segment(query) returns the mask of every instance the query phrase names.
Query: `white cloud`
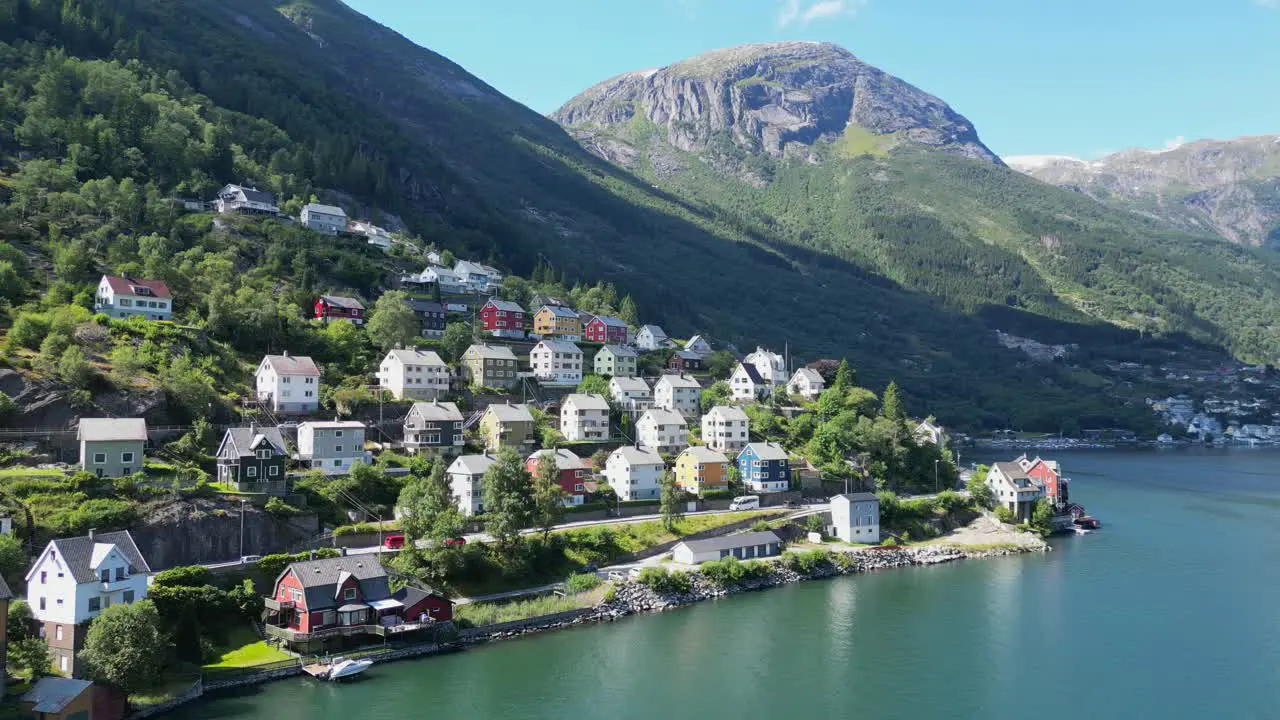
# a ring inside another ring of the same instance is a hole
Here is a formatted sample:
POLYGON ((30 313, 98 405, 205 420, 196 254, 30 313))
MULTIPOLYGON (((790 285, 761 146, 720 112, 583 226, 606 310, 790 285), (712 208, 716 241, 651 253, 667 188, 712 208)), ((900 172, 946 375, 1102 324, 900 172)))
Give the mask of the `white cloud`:
MULTIPOLYGON (((779 28, 786 27, 798 21, 805 26, 814 21, 843 15, 850 16, 856 13, 857 9, 864 4, 867 0, 781 0, 778 14, 777 23, 779 28)), ((1280 0, 1268 0, 1275 2, 1280 2, 1280 0)))
POLYGON ((1254 0, 1256 5, 1266 8, 1280 8, 1280 0, 1254 0))

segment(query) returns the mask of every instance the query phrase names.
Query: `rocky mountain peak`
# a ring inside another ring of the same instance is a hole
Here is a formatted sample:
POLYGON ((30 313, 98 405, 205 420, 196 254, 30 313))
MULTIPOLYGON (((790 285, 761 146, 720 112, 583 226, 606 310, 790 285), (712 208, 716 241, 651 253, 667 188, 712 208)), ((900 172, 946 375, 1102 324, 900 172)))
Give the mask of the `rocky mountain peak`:
POLYGON ((699 152, 718 137, 728 135, 739 147, 777 157, 793 154, 809 157, 809 148, 821 141, 833 142, 854 133, 884 136, 875 141, 886 145, 907 142, 997 163, 999 159, 983 145, 971 123, 939 99, 864 62, 845 49, 831 43, 781 42, 746 45, 713 51, 658 69, 626 73, 593 86, 565 104, 551 117, 581 136, 634 122, 638 118, 665 129, 668 142, 684 151, 699 152))

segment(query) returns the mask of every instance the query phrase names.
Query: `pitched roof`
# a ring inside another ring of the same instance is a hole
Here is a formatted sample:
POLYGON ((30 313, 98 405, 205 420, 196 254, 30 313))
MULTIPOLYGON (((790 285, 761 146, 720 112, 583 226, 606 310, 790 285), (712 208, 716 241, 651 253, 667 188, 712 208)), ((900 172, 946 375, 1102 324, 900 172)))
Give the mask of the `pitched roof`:
MULTIPOLYGON (((452 604, 452 602, 446 598, 440 593, 430 588, 423 588, 406 585, 395 591, 392 596, 396 600, 400 601, 405 608, 409 608, 417 604, 426 598, 433 595, 439 597, 452 604)), ((415 618, 407 618, 407 620, 415 620, 415 618)))
POLYGON ((586 469, 588 466, 581 458, 571 451, 563 448, 553 450, 549 449, 540 450, 531 454, 525 461, 535 460, 540 463, 542 458, 549 456, 553 457, 556 466, 558 470, 571 470, 586 469))
POLYGON ((574 343, 568 340, 552 339, 543 339, 538 344, 531 352, 536 352, 539 346, 554 352, 582 354, 581 349, 574 343))
POLYGON ((147 441, 147 433, 145 420, 141 418, 80 418, 78 432, 78 440, 94 442, 99 441, 147 441))
POLYGON ((659 379, 657 384, 667 384, 671 389, 686 388, 702 388, 696 379, 683 375, 664 375, 659 379))
POLYGON ((611 456, 618 456, 623 458, 632 465, 663 465, 664 462, 660 454, 655 451, 635 446, 622 446, 613 451, 611 456))
POLYGON ((301 423, 298 427, 299 429, 306 427, 313 430, 318 429, 366 429, 366 425, 359 421, 310 421, 301 423))
POLYGON ((346 213, 342 208, 335 206, 316 203, 310 203, 301 208, 311 213, 319 213, 346 217, 346 213))
POLYGON ((455 402, 441 402, 437 400, 429 402, 415 402, 410 409, 409 415, 413 415, 428 421, 460 421, 464 419, 455 402))
POLYGON ((469 347, 464 355, 474 355, 484 359, 509 360, 514 361, 516 358, 509 346, 500 345, 474 344, 469 347))
POLYGON ((495 456, 487 454, 479 455, 464 455, 458 456, 448 468, 447 473, 459 472, 474 475, 482 475, 497 461, 495 456))
POLYGON ((627 324, 622 320, 618 318, 609 316, 597 315, 593 319, 599 321, 605 325, 611 327, 617 327, 626 328, 627 324))
POLYGON ((607 350, 617 358, 638 357, 638 353, 634 349, 620 345, 611 344, 602 346, 600 352, 607 350))
POLYGON ((673 354, 687 361, 699 361, 702 359, 702 355, 694 351, 680 350, 673 354))
POLYGON ((443 304, 438 302, 417 298, 409 298, 408 303, 412 310, 419 313, 433 312, 442 313, 446 312, 443 304))
POLYGON ((554 315, 558 317, 574 318, 576 319, 579 317, 576 311, 568 307, 548 304, 543 306, 537 311, 547 310, 554 315))
POLYGON ((524 309, 516 302, 494 298, 490 298, 486 304, 493 305, 498 310, 506 312, 512 312, 525 313, 524 309))
POLYGON ((387 358, 395 358, 403 364, 446 366, 446 364, 435 351, 426 351, 415 349, 393 349, 388 352, 387 358))
POLYGON ((761 531, 741 534, 723 536, 701 540, 694 540, 684 541, 680 543, 696 553, 762 545, 772 543, 781 543, 779 536, 771 531, 761 531))
POLYGON ((457 273, 450 269, 442 266, 430 266, 423 271, 424 275, 429 272, 433 273, 438 279, 457 281, 459 277, 457 273))
POLYGON ((255 202, 271 205, 276 205, 276 198, 272 193, 245 186, 231 184, 223 188, 223 192, 239 193, 246 201, 255 202))
POLYGON ((269 426, 262 427, 253 426, 245 427, 231 428, 227 430, 223 440, 224 445, 230 439, 239 457, 253 456, 254 452, 254 447, 259 437, 270 445, 279 454, 287 454, 287 449, 282 436, 278 428, 269 426))
POLYGON ((310 376, 319 377, 321 373, 319 369, 311 358, 307 356, 295 356, 285 354, 281 355, 265 355, 262 363, 269 365, 277 375, 302 376, 310 376))
POLYGON ((320 299, 329 304, 339 307, 350 309, 365 309, 361 302, 354 298, 345 296, 327 295, 321 295, 320 299))
POLYGON ((644 379, 636 377, 615 377, 610 380, 610 386, 624 393, 637 392, 651 393, 651 389, 644 379))
POLYGON ((152 296, 161 299, 171 298, 171 292, 164 281, 156 280, 142 279, 123 276, 104 275, 113 293, 118 294, 152 296))
POLYGON ((21 696, 21 702, 33 704, 32 711, 38 713, 59 714, 73 701, 92 686, 92 682, 88 680, 60 677, 46 676, 39 679, 34 686, 21 696))
POLYGON ((1011 480, 1016 480, 1025 478, 1030 479, 1026 472, 1018 462, 997 462, 992 465, 1000 470, 1003 475, 1011 480))
POLYGON ((574 393, 567 396, 561 406, 571 403, 579 410, 599 410, 608 411, 609 407, 608 403, 602 396, 594 394, 586 394, 574 393))
POLYGON ((740 363, 737 368, 744 371, 747 376, 753 383, 758 385, 767 384, 762 377, 754 365, 747 363, 740 363))
POLYGON ((700 342, 701 344, 705 344, 709 347, 711 346, 710 342, 701 334, 695 334, 686 344, 686 348, 690 347, 700 342))
MULTIPOLYGON (((125 557, 131 567, 131 572, 150 573, 150 568, 138 549, 129 531, 124 530, 115 532, 95 533, 93 537, 85 536, 55 539, 49 545, 61 556, 62 560, 78 584, 95 582, 97 578, 92 566, 96 545, 114 545, 125 557)), ((34 571, 37 566, 33 564, 29 574, 34 571)))
POLYGON ((691 446, 682 451, 681 455, 690 455, 696 461, 700 463, 708 463, 712 462, 727 463, 728 459, 725 455, 706 446, 699 445, 697 446, 691 446))
POLYGON ((486 412, 491 415, 497 420, 501 422, 533 422, 533 418, 527 406, 523 404, 515 404, 504 403, 489 405, 486 412))
POLYGON ((0 577, 0 599, 11 599, 13 596, 11 590, 3 577, 0 577))
POLYGON ((716 415, 728 421, 741 421, 745 422, 750 420, 744 410, 736 406, 726 405, 717 405, 706 413, 707 416, 716 415))
POLYGON ((837 495, 836 498, 841 498, 851 503, 862 502, 879 502, 879 498, 876 494, 868 492, 860 492, 858 493, 850 493, 837 495))
POLYGON ((813 369, 805 367, 796 370, 792 378, 793 381, 799 378, 803 378, 814 384, 824 385, 825 382, 820 373, 813 369))
POLYGON ((751 443, 745 446, 742 453, 753 451, 758 460, 787 460, 789 456, 785 450, 780 446, 774 443, 765 442, 763 443, 751 443))
POLYGON ((682 415, 670 410, 659 408, 652 408, 645 411, 637 423, 643 422, 647 417, 659 425, 666 425, 675 424, 683 426, 687 426, 686 422, 682 415))
POLYGON ((664 330, 660 326, 654 325, 643 325, 639 332, 643 333, 647 330, 649 334, 656 339, 665 339, 667 336, 664 330))
POLYGON ((286 567, 276 581, 275 585, 279 586, 279 580, 292 571, 304 589, 307 607, 309 611, 338 606, 337 585, 347 577, 354 577, 359 583, 366 602, 390 597, 390 591, 385 570, 377 558, 366 555, 354 555, 295 562, 286 567))

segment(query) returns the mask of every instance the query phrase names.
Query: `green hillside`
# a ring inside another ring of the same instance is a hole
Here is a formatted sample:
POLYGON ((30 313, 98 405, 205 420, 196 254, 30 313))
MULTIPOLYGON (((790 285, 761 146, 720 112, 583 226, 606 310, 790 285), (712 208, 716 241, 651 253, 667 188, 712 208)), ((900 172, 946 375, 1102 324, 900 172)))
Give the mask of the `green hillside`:
MULTIPOLYGON (((415 46, 336 2, 0 0, 0 199, 0 250, 15 272, 0 277, 11 304, 87 302, 97 273, 128 270, 165 277, 178 289, 181 320, 246 354, 334 341, 306 332, 301 314, 316 291, 345 290, 371 300, 418 260, 396 258, 271 222, 219 228, 162 202, 172 196, 208 197, 226 181, 251 181, 278 194, 287 210, 320 193, 338 191, 373 214, 393 213, 422 239, 527 275, 541 259, 570 280, 609 281, 636 299, 643 321, 661 323, 675 336, 706 332, 719 342, 788 346, 800 359, 848 355, 872 386, 898 378, 915 413, 932 413, 957 426, 1046 428, 1141 423, 1148 415, 1139 400, 1081 392, 1099 382, 1093 373, 1107 357, 1163 356, 1164 349, 1099 320, 1163 334, 1171 348, 1187 345, 1180 333, 1231 347, 1243 357, 1275 356, 1278 341, 1264 311, 1275 306, 1275 270, 1269 259, 1231 248, 1199 253, 1194 238, 1170 237, 1004 170, 964 159, 891 150, 815 168, 751 156, 739 158, 775 178, 761 189, 726 180, 691 157, 692 171, 673 180, 632 174, 589 154, 552 122, 502 96, 446 59, 415 46), (1025 333, 1045 342, 1081 342, 1080 367, 1035 364, 993 342, 994 328, 1025 333), (1027 240, 1045 236, 1043 253, 1027 240)), ((855 137, 842 151, 856 155, 868 142, 855 137)))

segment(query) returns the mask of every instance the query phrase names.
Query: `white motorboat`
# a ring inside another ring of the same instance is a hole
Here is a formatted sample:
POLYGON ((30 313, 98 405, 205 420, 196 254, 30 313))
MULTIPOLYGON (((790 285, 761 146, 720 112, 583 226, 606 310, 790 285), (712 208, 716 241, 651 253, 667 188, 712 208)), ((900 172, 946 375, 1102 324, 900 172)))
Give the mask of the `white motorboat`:
POLYGON ((348 678, 359 674, 368 669, 374 663, 370 660, 364 659, 350 659, 338 657, 333 659, 329 665, 329 669, 326 678, 332 681, 348 678))

